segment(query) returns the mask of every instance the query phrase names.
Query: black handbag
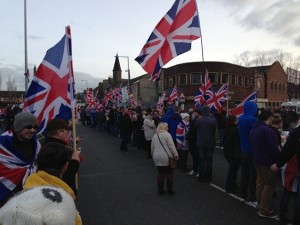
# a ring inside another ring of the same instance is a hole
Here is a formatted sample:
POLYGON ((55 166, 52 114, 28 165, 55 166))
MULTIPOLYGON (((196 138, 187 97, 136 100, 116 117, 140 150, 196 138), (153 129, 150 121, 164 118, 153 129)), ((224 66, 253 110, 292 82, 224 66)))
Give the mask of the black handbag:
POLYGON ((177 168, 177 160, 176 160, 172 157, 170 157, 164 146, 161 141, 159 135, 157 134, 159 141, 161 144, 163 148, 168 156, 169 160, 169 167, 173 169, 177 168))

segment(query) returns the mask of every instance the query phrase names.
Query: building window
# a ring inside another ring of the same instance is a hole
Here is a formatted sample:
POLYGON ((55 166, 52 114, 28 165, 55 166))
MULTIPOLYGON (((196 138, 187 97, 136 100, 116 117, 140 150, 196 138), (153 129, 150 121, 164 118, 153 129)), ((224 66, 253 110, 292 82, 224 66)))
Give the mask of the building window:
POLYGON ((245 77, 245 87, 249 87, 250 86, 249 79, 250 78, 245 77))
POLYGON ((282 91, 285 91, 285 86, 286 85, 282 84, 282 91))
POLYGON ((282 91, 282 86, 280 82, 278 85, 278 91, 282 91))
POLYGON ((224 84, 228 82, 229 78, 229 74, 227 73, 221 73, 221 82, 220 80, 221 84, 224 84))
POLYGON ((237 76, 237 85, 241 87, 244 86, 243 81, 243 77, 241 76, 237 76))
POLYGON ((165 78, 165 85, 163 86, 168 87, 169 87, 169 78, 165 78))
POLYGON ((191 82, 189 82, 193 85, 196 85, 201 84, 202 80, 201 79, 202 73, 191 73, 190 78, 191 82))
POLYGON ((169 78, 169 87, 172 87, 173 86, 173 82, 172 78, 169 78))
POLYGON ((270 85, 270 90, 274 90, 274 87, 273 80, 270 85))
POLYGON ((179 76, 180 80, 180 85, 187 85, 187 74, 180 74, 180 78, 179 76))
POLYGON ((231 75, 230 85, 232 86, 236 86, 236 75, 231 75))
POLYGON ((176 76, 173 76, 173 86, 177 85, 176 80, 176 76))
POLYGON ((218 83, 217 80, 217 73, 213 72, 209 72, 208 75, 209 78, 212 84, 217 84, 218 83))
POLYGON ((277 91, 277 82, 274 82, 274 91, 277 91))

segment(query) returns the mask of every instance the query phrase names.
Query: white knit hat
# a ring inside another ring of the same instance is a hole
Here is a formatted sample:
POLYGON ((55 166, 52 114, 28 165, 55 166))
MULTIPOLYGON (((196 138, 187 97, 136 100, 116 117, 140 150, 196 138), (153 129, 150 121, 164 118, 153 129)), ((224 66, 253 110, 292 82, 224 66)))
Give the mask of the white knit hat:
POLYGON ((75 225, 76 215, 76 210, 74 202, 71 196, 66 192, 62 189, 50 186, 40 186, 35 188, 24 191, 10 199, 0 210, 0 225, 22 225, 26 224, 31 225, 75 225))
POLYGON ((181 113, 180 115, 182 119, 186 119, 184 118, 189 117, 191 116, 187 113, 181 113))

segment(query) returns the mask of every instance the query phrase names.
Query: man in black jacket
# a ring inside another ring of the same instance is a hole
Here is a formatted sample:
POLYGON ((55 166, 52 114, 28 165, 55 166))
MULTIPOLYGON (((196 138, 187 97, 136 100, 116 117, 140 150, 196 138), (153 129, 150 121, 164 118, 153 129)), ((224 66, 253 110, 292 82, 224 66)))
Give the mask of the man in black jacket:
POLYGON ((127 145, 130 140, 131 136, 132 125, 132 121, 129 115, 128 109, 124 109, 122 114, 120 118, 120 132, 122 139, 121 145, 120 148, 121 151, 126 153, 128 152, 128 148, 127 145))
POLYGON ((62 180, 68 184, 72 189, 77 196, 76 177, 76 173, 78 172, 80 163, 80 159, 77 151, 73 151, 68 142, 69 137, 71 128, 65 120, 59 118, 55 118, 48 122, 46 130, 47 132, 44 143, 41 145, 44 146, 50 142, 57 142, 65 145, 67 149, 72 157, 72 158, 68 165, 67 169, 62 178, 62 180))
POLYGON ((280 151, 279 156, 277 162, 275 163, 270 167, 273 172, 276 172, 282 167, 295 155, 297 156, 298 167, 297 184, 297 194, 296 201, 294 209, 294 213, 293 224, 296 225, 300 225, 300 126, 298 126, 298 127, 291 131, 287 140, 283 147, 281 153, 280 151))

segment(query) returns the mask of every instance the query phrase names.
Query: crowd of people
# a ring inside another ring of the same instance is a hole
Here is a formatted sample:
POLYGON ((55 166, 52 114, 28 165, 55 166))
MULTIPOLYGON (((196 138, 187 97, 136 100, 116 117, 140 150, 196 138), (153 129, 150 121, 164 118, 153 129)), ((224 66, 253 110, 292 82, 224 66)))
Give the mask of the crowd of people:
MULTIPOLYGON (((282 224, 288 224, 287 212, 289 205, 290 199, 294 198, 295 202, 293 224, 300 224, 300 184, 298 160, 300 155, 300 128, 298 115, 282 108, 274 113, 267 109, 258 109, 257 104, 253 102, 246 102, 244 106, 244 113, 238 118, 227 113, 224 108, 213 112, 207 105, 183 112, 180 106, 171 106, 167 109, 160 109, 135 107, 125 108, 121 107, 102 109, 98 111, 93 108, 81 107, 77 109, 77 118, 83 125, 99 131, 106 132, 121 139, 120 148, 121 153, 128 153, 129 142, 138 149, 145 149, 145 158, 153 160, 157 170, 157 190, 159 195, 175 195, 173 180, 175 168, 182 172, 195 177, 199 182, 208 183, 212 182, 213 174, 213 160, 215 147, 221 149, 228 164, 228 171, 225 179, 225 192, 239 196, 241 200, 246 201, 256 206, 258 215, 265 218, 279 219, 282 224), (283 183, 283 193, 281 198, 279 216, 272 207, 272 198, 280 176, 283 183), (289 135, 284 144, 280 133, 283 128, 289 130, 289 135), (238 181, 238 173, 240 169, 240 176, 238 181), (166 182, 166 191, 164 187, 166 182)), ((0 204, 0 223, 7 220, 7 212, 17 206, 12 199, 20 198, 29 190, 42 186, 49 190, 49 185, 56 187, 51 192, 59 194, 66 194, 74 200, 77 194, 76 183, 76 177, 80 164, 80 156, 77 151, 72 150, 72 139, 70 133, 71 128, 67 121, 57 118, 51 120, 47 125, 45 137, 41 145, 36 136, 37 120, 33 114, 25 112, 20 112, 14 117, 12 129, 7 131, 0 136, 0 146, 1 150, 0 159, 0 173, 4 180, 1 185, 0 204)), ((75 208, 74 220, 77 224, 81 224, 81 219, 75 208)), ((73 210, 73 205, 69 204, 73 210)))
POLYGON ((258 109, 257 104, 253 102, 247 102, 244 106, 244 113, 238 118, 227 113, 224 108, 213 112, 209 107, 205 106, 183 112, 179 106, 172 106, 167 109, 115 108, 102 109, 94 115, 85 108, 79 109, 78 115, 83 125, 87 125, 93 128, 105 131, 122 139, 120 147, 121 152, 128 152, 128 142, 139 149, 144 148, 147 158, 153 160, 158 172, 157 179, 158 193, 174 195, 173 184, 173 177, 174 169, 169 159, 177 159, 177 166, 180 171, 196 177, 197 181, 211 183, 213 171, 212 167, 214 148, 221 149, 228 164, 228 171, 225 180, 225 192, 237 195, 242 201, 246 201, 257 208, 257 212, 260 217, 275 219, 280 219, 283 225, 287 223, 287 210, 290 199, 296 196, 296 202, 294 212, 293 224, 299 224, 299 201, 299 189, 295 188, 299 174, 296 155, 292 157, 292 153, 299 153, 299 149, 290 150, 289 139, 283 147, 281 143, 287 139, 281 136, 281 131, 288 131, 292 137, 298 129, 299 118, 295 111, 282 107, 273 113, 267 109, 258 109), (276 213, 272 206, 272 197, 279 182, 279 177, 282 181, 284 193, 281 198, 280 211, 276 213), (277 170, 286 164, 288 169, 284 169, 281 176, 277 170), (191 165, 187 165, 188 157, 191 157, 191 165), (165 180, 167 191, 163 190, 165 180), (238 180, 238 171, 241 175, 238 180), (296 193, 291 194, 292 190, 296 193))
POLYGON ((14 117, 12 129, 5 132, 0 135, 0 174, 1 178, 0 191, 0 224, 7 225, 19 224, 52 225, 78 225, 82 224, 80 216, 76 209, 74 202, 77 194, 76 181, 76 174, 79 168, 80 158, 78 151, 74 151, 71 145, 71 128, 67 121, 57 118, 50 120, 46 127, 47 132, 44 141, 38 140, 36 133, 38 126, 37 118, 32 114, 28 112, 20 112, 14 117), (33 194, 36 197, 32 198, 33 194))

